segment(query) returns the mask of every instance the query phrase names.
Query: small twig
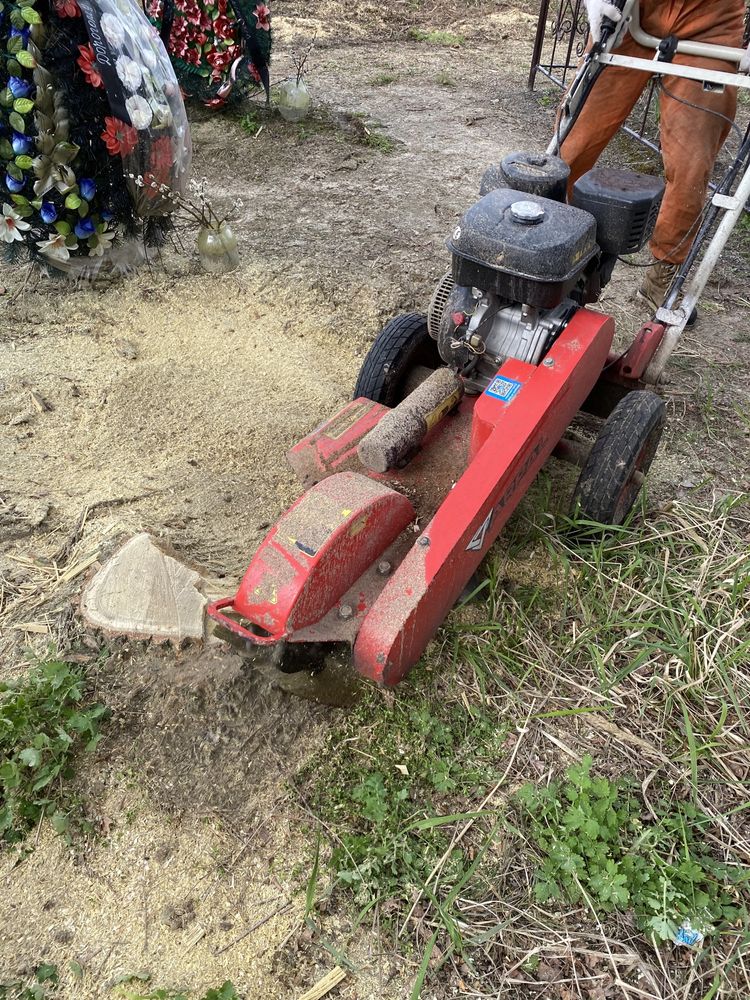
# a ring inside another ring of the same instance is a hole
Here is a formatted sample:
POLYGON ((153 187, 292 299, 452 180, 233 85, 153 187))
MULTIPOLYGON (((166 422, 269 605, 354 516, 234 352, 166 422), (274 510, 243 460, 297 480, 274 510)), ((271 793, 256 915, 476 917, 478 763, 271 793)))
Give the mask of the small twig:
POLYGON ((264 918, 262 918, 229 943, 217 951, 214 952, 214 956, 217 957, 233 947, 263 925, 290 907, 291 902, 287 901, 264 918))

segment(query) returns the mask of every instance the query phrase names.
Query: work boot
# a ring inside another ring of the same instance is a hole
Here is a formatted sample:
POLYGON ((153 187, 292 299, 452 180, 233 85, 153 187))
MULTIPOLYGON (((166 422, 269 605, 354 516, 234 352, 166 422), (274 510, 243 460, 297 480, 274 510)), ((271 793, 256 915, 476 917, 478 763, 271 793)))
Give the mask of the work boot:
MULTIPOLYGON (((646 269, 645 276, 638 293, 640 297, 648 303, 656 312, 663 304, 668 290, 680 266, 679 264, 658 260, 646 269)), ((693 326, 697 319, 697 311, 694 307, 687 321, 687 327, 693 326)))

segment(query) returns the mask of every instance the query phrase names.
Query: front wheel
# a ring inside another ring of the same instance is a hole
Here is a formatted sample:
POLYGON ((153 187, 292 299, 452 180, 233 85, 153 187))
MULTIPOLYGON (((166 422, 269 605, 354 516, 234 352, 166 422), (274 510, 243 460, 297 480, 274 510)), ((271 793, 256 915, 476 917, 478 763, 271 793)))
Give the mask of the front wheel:
POLYGON ((590 520, 605 524, 616 525, 622 524, 633 507, 647 472, 654 458, 666 421, 666 408, 663 400, 654 393, 644 390, 631 392, 620 401, 609 416, 598 436, 584 465, 573 495, 573 512, 590 520))
POLYGON ((414 386, 414 376, 420 377, 420 369, 430 371, 442 366, 436 342, 429 336, 426 316, 417 312, 397 316, 387 323, 377 336, 363 362, 354 391, 354 399, 364 397, 391 408, 399 404, 414 386))

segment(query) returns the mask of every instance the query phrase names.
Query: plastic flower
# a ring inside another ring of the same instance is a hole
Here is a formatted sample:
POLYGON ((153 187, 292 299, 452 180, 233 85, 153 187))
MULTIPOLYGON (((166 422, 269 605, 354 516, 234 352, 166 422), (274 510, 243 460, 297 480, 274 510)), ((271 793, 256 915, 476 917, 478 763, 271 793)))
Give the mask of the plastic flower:
POLYGON ((136 148, 138 141, 137 131, 131 126, 114 117, 108 116, 105 119, 106 130, 100 135, 110 155, 114 156, 118 154, 123 157, 129 155, 136 148))
POLYGON ((80 16, 80 10, 76 1, 77 0, 53 0, 53 5, 56 13, 60 18, 68 17, 70 18, 80 16))
POLYGON ((64 261, 69 259, 71 250, 76 250, 79 244, 66 245, 66 237, 61 234, 57 234, 45 241, 37 241, 37 245, 41 253, 52 259, 64 261))
POLYGON ((0 240, 7 243, 11 243, 15 241, 23 241, 23 232, 31 228, 30 224, 24 221, 21 217, 9 204, 5 203, 2 207, 2 216, 0 216, 0 240))
POLYGON ((12 193, 18 193, 23 189, 25 182, 24 180, 18 180, 7 173, 5 179, 5 183, 8 190, 12 193))
POLYGON ((119 78, 127 90, 134 93, 140 85, 142 78, 142 73, 137 63, 132 59, 125 55, 120 55, 116 62, 116 71, 119 78))
POLYGON ((103 82, 96 63, 96 56, 93 48, 91 44, 79 45, 78 48, 80 54, 76 62, 81 69, 88 83, 95 88, 103 87, 103 82))
POLYGON ((257 20, 257 27, 263 30, 270 31, 270 10, 268 6, 261 3, 256 6, 254 13, 257 20))
POLYGON ((124 42, 125 34, 124 29, 119 19, 114 15, 110 13, 106 13, 101 17, 100 26, 102 31, 110 45, 116 48, 120 48, 124 42))
POLYGON ((75 225, 74 232, 79 239, 86 239, 95 234, 96 230, 93 221, 89 218, 83 218, 75 225))
POLYGON ((26 135, 13 131, 12 146, 13 151, 16 155, 27 154, 32 147, 32 142, 26 135))
POLYGON ((89 202, 93 199, 96 193, 96 184, 91 178, 82 178, 78 180, 79 192, 82 198, 89 202))
POLYGON ((157 66, 158 60, 157 55, 153 48, 154 47, 150 44, 145 44, 141 50, 140 54, 143 61, 147 67, 153 70, 157 66))
POLYGON ((22 98, 27 96, 32 88, 32 84, 29 82, 19 77, 10 76, 8 80, 8 87, 14 98, 22 98))
POLYGON ((96 242, 94 246, 90 245, 89 256, 103 256, 109 250, 116 235, 114 230, 96 233, 96 242))
POLYGON ((125 107, 132 124, 134 128, 138 130, 147 128, 152 120, 153 114, 150 106, 146 99, 138 95, 128 98, 125 102, 125 107))
POLYGON ((43 201, 39 210, 42 220, 47 224, 53 223, 57 220, 58 214, 56 206, 51 202, 47 201, 43 201))

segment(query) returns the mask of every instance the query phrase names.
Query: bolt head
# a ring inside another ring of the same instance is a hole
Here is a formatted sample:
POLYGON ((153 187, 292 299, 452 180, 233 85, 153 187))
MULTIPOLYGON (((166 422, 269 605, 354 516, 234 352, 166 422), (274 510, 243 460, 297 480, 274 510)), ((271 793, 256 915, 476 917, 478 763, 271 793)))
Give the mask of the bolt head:
POLYGON ((344 620, 350 619, 353 615, 353 609, 349 604, 345 604, 340 606, 338 613, 339 617, 344 620))
POLYGON ((421 546, 426 547, 430 545, 430 539, 426 536, 421 536, 418 540, 417 544, 421 546))
POLYGON ((548 367, 549 368, 554 367, 554 360, 550 358, 545 358, 542 363, 544 367, 548 367))
POLYGON ((378 573, 383 576, 387 576, 391 572, 392 566, 390 562, 384 560, 379 563, 377 569, 378 573))

